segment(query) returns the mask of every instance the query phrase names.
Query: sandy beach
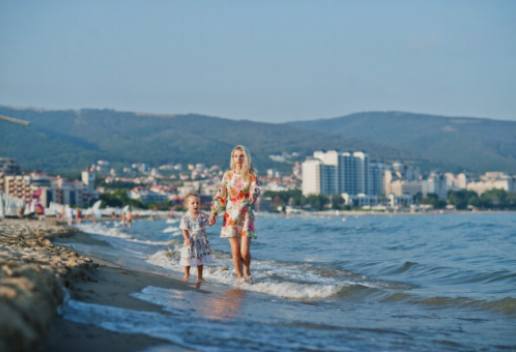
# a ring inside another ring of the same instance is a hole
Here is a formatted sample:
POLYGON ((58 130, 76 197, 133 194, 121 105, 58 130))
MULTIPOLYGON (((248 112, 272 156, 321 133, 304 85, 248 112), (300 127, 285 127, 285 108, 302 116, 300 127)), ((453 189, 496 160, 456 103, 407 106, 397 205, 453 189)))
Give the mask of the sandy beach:
POLYGON ((125 270, 117 267, 109 263, 83 256, 68 248, 52 244, 53 239, 73 236, 78 241, 94 241, 74 229, 48 221, 24 220, 9 219, 0 221, 0 351, 80 351, 103 350, 107 348, 112 351, 139 351, 151 346, 163 344, 161 340, 142 335, 119 334, 93 326, 78 324, 64 320, 57 314, 58 308, 68 296, 82 301, 147 311, 158 311, 159 307, 130 297, 129 294, 149 285, 179 289, 190 289, 179 281, 162 276, 125 270))
POLYGON ((92 270, 96 266, 91 259, 80 256, 75 252, 69 249, 52 245, 51 239, 61 236, 70 236, 74 230, 48 221, 12 220, 1 220, 0 225, 0 351, 24 351, 33 350, 39 346, 56 314, 56 309, 63 300, 65 287, 72 281, 88 278, 88 271, 92 270))
MULTIPOLYGON (((131 297, 130 294, 139 291, 149 285, 166 288, 172 288, 180 290, 186 290, 191 289, 179 281, 162 276, 139 272, 120 268, 106 262, 96 259, 98 266, 91 274, 88 280, 77 280, 72 282, 69 291, 71 297, 86 302, 142 311, 161 312, 161 307, 131 297)), ((166 351, 185 351, 179 347, 172 349, 170 342, 140 334, 124 334, 113 332, 90 325, 79 324, 57 317, 50 328, 49 333, 42 346, 42 351, 99 351, 107 348, 111 351, 141 351, 150 347, 166 345, 166 351)))

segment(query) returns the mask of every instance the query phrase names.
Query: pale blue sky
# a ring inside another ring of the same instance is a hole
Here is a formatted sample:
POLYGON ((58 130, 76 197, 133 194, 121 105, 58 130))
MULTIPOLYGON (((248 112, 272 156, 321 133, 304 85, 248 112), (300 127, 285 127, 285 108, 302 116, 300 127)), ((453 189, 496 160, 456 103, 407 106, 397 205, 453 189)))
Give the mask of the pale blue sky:
POLYGON ((367 110, 397 110, 437 114, 516 119, 516 1, 481 0, 401 1, 283 1, 279 0, 191 1, 156 0, 46 1, 0 0, 0 104, 23 107, 58 108, 103 107, 142 112, 180 113, 193 112, 225 117, 272 122, 336 116, 367 110))

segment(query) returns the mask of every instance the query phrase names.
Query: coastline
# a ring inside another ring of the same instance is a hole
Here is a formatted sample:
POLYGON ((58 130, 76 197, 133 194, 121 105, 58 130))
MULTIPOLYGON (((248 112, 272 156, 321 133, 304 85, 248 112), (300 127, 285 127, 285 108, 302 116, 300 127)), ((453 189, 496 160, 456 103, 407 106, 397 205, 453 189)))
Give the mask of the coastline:
POLYGON ((31 351, 37 349, 44 338, 56 314, 57 308, 64 300, 64 288, 70 285, 72 281, 87 279, 96 265, 91 259, 80 255, 70 249, 53 245, 51 240, 57 237, 68 236, 72 235, 75 230, 71 228, 57 224, 50 220, 41 221, 31 220, 3 219, 0 224, 0 351, 31 351))
POLYGON ((269 215, 273 215, 291 217, 302 216, 325 217, 335 217, 358 216, 414 216, 435 215, 439 215, 472 214, 472 215, 479 214, 505 213, 510 214, 516 214, 516 210, 477 210, 473 211, 467 210, 441 210, 415 211, 403 210, 394 212, 365 210, 361 211, 353 210, 323 210, 321 211, 307 211, 287 213, 273 212, 256 212, 257 216, 262 215, 268 216, 269 215))
POLYGON ((146 273, 125 269, 99 259, 81 255, 66 246, 53 244, 52 240, 65 237, 82 241, 95 241, 73 228, 58 224, 52 220, 2 219, 0 223, 0 351, 85 351, 109 349, 111 351, 140 351, 153 346, 166 345, 168 350, 185 350, 161 339, 137 334, 121 334, 90 325, 81 324, 66 320, 57 314, 58 310, 68 296, 73 299, 91 303, 145 311, 160 311, 160 307, 131 297, 131 293, 137 292, 149 285, 180 290, 193 289, 176 279, 155 274, 146 273))
MULTIPOLYGON (((194 290, 176 279, 160 275, 135 271, 117 266, 93 257, 93 262, 98 265, 87 280, 77 280, 72 282, 68 290, 71 298, 84 302, 117 307, 127 309, 152 312, 162 312, 160 306, 149 303, 134 298, 129 294, 141 291, 145 287, 150 285, 155 287, 172 288, 178 290, 194 290)), ((109 349, 113 352, 132 351, 141 351, 149 348, 163 346, 166 351, 186 351, 181 346, 174 346, 171 342, 141 334, 125 334, 111 331, 94 326, 77 323, 59 317, 53 321, 46 339, 41 346, 43 351, 63 352, 72 350, 77 352, 109 349)))

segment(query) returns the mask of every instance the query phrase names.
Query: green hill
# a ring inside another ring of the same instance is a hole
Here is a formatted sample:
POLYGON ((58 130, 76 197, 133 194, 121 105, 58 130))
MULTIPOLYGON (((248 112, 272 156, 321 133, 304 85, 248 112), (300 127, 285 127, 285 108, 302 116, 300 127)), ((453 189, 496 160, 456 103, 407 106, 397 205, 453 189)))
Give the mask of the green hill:
POLYGON ((21 118, 31 121, 31 125, 27 128, 6 123, 0 123, 0 135, 2 139, 0 146, 0 155, 13 157, 25 168, 30 169, 35 168, 57 172, 77 171, 98 159, 104 159, 116 162, 146 162, 155 165, 168 162, 200 162, 211 164, 227 165, 229 160, 229 152, 235 144, 245 144, 252 152, 255 165, 262 170, 269 167, 287 167, 271 160, 268 155, 285 151, 296 151, 306 155, 318 148, 368 148, 373 153, 381 153, 398 158, 400 152, 351 138, 343 139, 338 136, 331 136, 286 125, 263 123, 244 120, 238 121, 194 114, 184 115, 158 115, 95 109, 56 111, 45 111, 26 109, 15 109, 0 105, 0 114, 21 118))
POLYGON ((476 118, 448 117, 400 112, 363 112, 335 118, 289 123, 290 126, 340 137, 344 139, 350 137, 371 141, 392 148, 404 151, 411 151, 419 160, 427 162, 433 166, 439 166, 445 169, 458 171, 463 169, 481 172, 491 170, 501 170, 516 173, 516 122, 476 118))
POLYGON ((145 114, 102 109, 62 110, 58 111, 10 108, 6 106, 0 106, 0 114, 31 120, 31 126, 25 127, 0 122, 0 155, 15 158, 25 169, 41 169, 53 172, 74 172, 99 159, 104 159, 116 162, 145 162, 155 165, 168 162, 202 162, 208 164, 227 165, 231 148, 237 144, 245 144, 252 151, 255 164, 260 170, 271 167, 289 167, 274 162, 269 158, 270 154, 295 151, 305 155, 311 154, 315 149, 364 150, 374 159, 386 160, 399 159, 413 161, 425 167, 439 167, 449 170, 465 169, 475 171, 498 170, 516 172, 516 122, 466 118, 455 118, 394 112, 378 112, 354 114, 338 118, 279 124, 262 123, 245 120, 234 120, 193 114, 181 115, 167 115, 145 114))

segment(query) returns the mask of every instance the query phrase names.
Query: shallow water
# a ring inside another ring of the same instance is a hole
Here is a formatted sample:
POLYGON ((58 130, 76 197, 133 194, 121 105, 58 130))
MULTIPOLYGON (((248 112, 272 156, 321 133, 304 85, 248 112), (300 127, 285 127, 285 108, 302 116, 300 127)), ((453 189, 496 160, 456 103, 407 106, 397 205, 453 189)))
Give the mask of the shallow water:
MULTIPOLYGON (((227 241, 218 238, 218 227, 211 228, 209 238, 215 253, 215 261, 206 271, 206 282, 202 291, 188 292, 152 287, 133 293, 135 298, 159 304, 163 309, 162 313, 133 311, 70 300, 63 308, 64 317, 74 321, 95 324, 111 330, 161 337, 175 344, 203 351, 255 350, 259 351, 288 350, 365 351, 427 351, 516 350, 516 213, 473 213, 471 214, 326 217, 285 217, 259 214, 257 220, 258 239, 252 243, 254 284, 234 285, 227 241)), ((109 224, 79 226, 93 237, 106 241, 109 245, 71 244, 81 252, 95 255, 131 268, 159 272, 180 277, 179 254, 181 239, 176 223, 141 220, 128 229, 109 224)))

